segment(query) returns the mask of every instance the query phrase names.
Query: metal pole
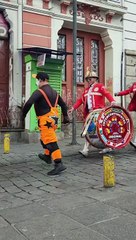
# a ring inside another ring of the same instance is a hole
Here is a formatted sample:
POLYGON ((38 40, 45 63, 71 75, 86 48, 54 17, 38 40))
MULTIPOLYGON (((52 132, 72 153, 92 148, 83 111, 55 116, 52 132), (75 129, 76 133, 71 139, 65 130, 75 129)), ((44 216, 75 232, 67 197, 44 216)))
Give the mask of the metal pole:
MULTIPOLYGON (((76 83, 77 71, 77 67, 76 63, 77 61, 76 46, 77 32, 77 0, 73 0, 73 105, 76 101, 76 83)), ((74 111, 73 110, 72 126, 72 142, 71 144, 73 145, 77 144, 76 137, 76 112, 74 111)))

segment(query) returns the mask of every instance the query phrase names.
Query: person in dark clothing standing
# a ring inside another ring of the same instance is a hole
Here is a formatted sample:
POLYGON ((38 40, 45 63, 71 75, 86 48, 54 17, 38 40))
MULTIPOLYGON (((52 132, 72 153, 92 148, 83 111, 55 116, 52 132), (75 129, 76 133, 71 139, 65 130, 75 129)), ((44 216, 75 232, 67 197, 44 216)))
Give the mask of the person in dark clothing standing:
POLYGON ((44 72, 40 72, 37 74, 33 74, 32 77, 36 79, 36 83, 39 89, 35 90, 23 107, 23 118, 25 118, 28 112, 34 103, 34 107, 38 121, 38 125, 40 132, 40 140, 42 145, 44 149, 44 154, 40 154, 38 155, 40 159, 44 160, 47 164, 51 164, 53 159, 54 163, 54 169, 48 172, 48 175, 56 175, 65 170, 67 168, 63 165, 62 160, 62 155, 57 142, 57 137, 55 131, 57 128, 57 124, 58 118, 56 105, 58 104, 61 107, 63 116, 63 122, 64 124, 69 123, 69 118, 67 112, 67 107, 65 103, 61 97, 49 84, 49 75, 44 72))

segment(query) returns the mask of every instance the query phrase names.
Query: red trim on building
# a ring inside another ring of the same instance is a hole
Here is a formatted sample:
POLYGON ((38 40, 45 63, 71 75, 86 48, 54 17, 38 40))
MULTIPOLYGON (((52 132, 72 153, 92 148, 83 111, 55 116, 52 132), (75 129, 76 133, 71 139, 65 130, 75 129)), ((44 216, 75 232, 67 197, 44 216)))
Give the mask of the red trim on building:
POLYGON ((111 23, 112 19, 115 14, 115 12, 108 12, 106 15, 106 21, 107 23, 111 23))
POLYGON ((46 16, 34 13, 23 12, 23 47, 38 46, 42 47, 51 48, 51 18, 50 16, 46 16))

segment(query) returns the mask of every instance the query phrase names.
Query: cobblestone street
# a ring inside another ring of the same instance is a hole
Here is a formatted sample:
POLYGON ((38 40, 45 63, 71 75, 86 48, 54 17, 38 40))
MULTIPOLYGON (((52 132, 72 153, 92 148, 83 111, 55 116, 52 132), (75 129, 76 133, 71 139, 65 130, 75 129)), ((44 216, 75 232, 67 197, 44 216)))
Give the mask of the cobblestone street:
POLYGON ((3 154, 3 146, 1 145, 0 154, 1 152, 0 169, 0 240, 72 240, 136 240, 136 230, 136 150, 129 146, 124 149, 111 153, 115 160, 115 167, 116 183, 114 188, 103 188, 103 158, 97 149, 92 149, 88 158, 83 158, 78 152, 82 147, 83 143, 83 139, 78 139, 79 144, 74 146, 69 144, 71 139, 67 139, 59 144, 63 153, 63 160, 68 169, 59 176, 53 177, 47 176, 47 172, 53 167, 45 164, 42 160, 38 159, 37 154, 42 151, 40 144, 15 144, 11 145, 11 152, 8 154, 3 154))

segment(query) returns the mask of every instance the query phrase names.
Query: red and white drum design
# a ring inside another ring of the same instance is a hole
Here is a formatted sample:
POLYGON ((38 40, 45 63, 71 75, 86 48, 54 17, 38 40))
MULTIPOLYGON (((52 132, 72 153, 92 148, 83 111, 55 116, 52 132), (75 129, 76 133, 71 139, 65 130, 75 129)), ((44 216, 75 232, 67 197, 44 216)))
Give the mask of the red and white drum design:
POLYGON ((99 138, 105 145, 114 149, 120 149, 126 146, 131 140, 133 136, 134 129, 132 120, 128 112, 123 108, 119 106, 111 106, 102 110, 99 115, 97 121, 97 133, 99 138))

